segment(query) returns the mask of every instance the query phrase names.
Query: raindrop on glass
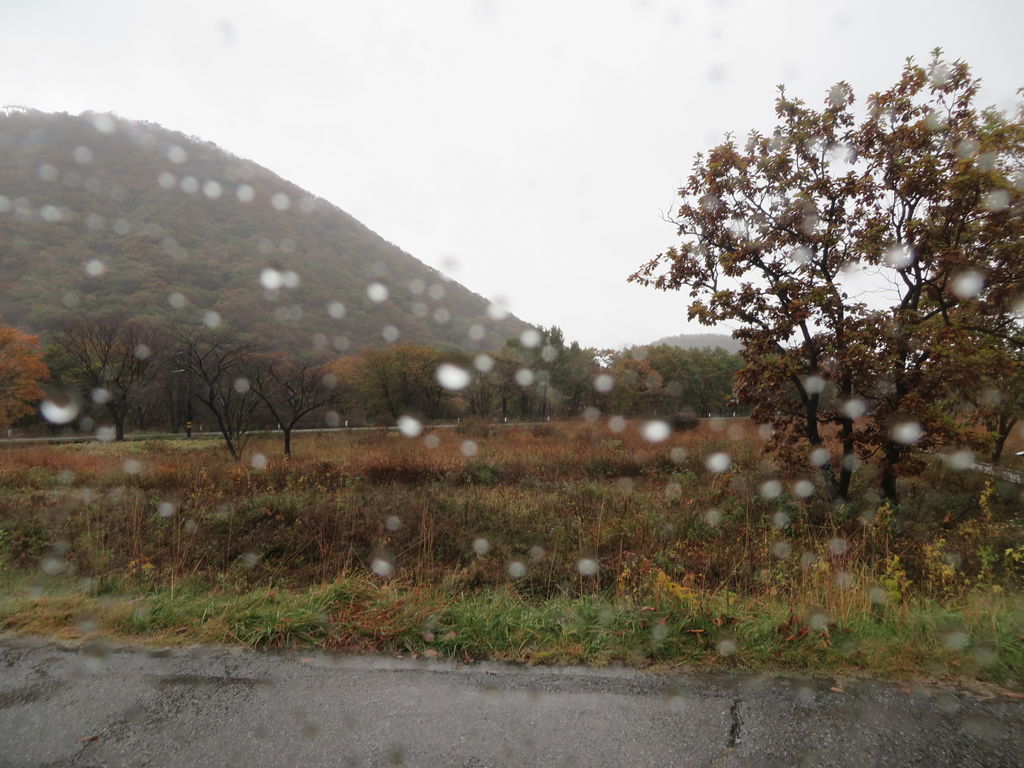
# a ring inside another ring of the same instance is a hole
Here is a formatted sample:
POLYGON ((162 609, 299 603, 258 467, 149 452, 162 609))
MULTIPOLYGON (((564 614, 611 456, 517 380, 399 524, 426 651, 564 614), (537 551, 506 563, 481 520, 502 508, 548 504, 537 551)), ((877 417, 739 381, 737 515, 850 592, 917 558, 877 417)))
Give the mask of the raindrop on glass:
POLYGON ((372 282, 367 286, 366 291, 368 298, 375 303, 380 303, 386 301, 389 295, 389 291, 387 287, 381 283, 377 282, 372 282))
POLYGON ((723 473, 729 469, 732 463, 730 455, 724 452, 717 452, 708 456, 705 461, 706 468, 711 472, 717 474, 723 473))
POLYGON ((470 383, 472 378, 470 373, 459 366, 449 363, 443 363, 437 368, 436 375, 436 379, 440 385, 446 389, 453 391, 458 391, 467 387, 470 383))
POLYGON ((406 415, 401 415, 397 421, 397 426, 400 433, 407 437, 413 438, 419 436, 423 430, 423 426, 421 422, 412 416, 406 415))
POLYGON ((654 443, 666 441, 671 433, 671 428, 667 422, 660 420, 653 420, 645 423, 642 427, 641 432, 645 440, 654 443))
POLYGON ((65 424, 69 423, 75 419, 79 412, 79 405, 73 401, 63 404, 58 404, 48 399, 41 401, 40 408, 41 414, 46 421, 55 424, 65 424))

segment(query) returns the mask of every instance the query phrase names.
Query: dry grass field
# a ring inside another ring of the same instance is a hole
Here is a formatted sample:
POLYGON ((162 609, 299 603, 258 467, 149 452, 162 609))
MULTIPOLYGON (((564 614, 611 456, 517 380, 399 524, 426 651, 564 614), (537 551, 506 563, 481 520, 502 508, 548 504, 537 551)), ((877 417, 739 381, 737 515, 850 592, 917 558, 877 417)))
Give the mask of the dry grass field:
POLYGON ((755 424, 737 419, 708 422, 655 443, 645 439, 643 422, 626 424, 622 432, 580 422, 503 427, 472 422, 411 437, 383 430, 298 435, 291 460, 279 459, 280 440, 270 434, 253 440, 241 465, 231 462, 216 439, 8 446, 0 447, 0 561, 7 583, 0 621, 10 631, 81 633, 81 628, 161 639, 209 639, 263 645, 303 643, 532 660, 675 662, 973 676, 1019 683, 1024 665, 1024 610, 1018 593, 1024 579, 1021 488, 930 459, 923 475, 906 479, 899 511, 879 502, 870 465, 858 471, 854 502, 838 508, 822 497, 809 464, 786 470, 773 461, 755 424))

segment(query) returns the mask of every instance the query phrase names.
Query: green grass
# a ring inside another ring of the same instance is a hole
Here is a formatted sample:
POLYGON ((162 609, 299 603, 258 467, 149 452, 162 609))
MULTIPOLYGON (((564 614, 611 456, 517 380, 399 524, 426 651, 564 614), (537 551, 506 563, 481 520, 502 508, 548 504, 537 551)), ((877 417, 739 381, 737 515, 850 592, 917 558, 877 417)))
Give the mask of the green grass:
POLYGON ((7 579, 0 592, 0 631, 49 635, 68 640, 98 634, 114 640, 167 644, 214 642, 261 648, 327 648, 394 652, 465 660, 494 659, 516 662, 603 665, 625 662, 639 667, 787 671, 836 676, 867 675, 888 678, 925 677, 956 681, 977 680, 1019 688, 1024 687, 1024 598, 1020 595, 976 593, 949 605, 919 597, 895 606, 864 605, 863 610, 851 610, 841 619, 821 616, 814 607, 794 610, 785 602, 714 594, 682 603, 638 606, 606 594, 541 599, 525 597, 509 589, 484 589, 464 594, 411 585, 376 583, 362 577, 347 577, 321 586, 296 590, 265 588, 237 591, 188 586, 98 595, 64 580, 34 591, 24 579, 7 579))

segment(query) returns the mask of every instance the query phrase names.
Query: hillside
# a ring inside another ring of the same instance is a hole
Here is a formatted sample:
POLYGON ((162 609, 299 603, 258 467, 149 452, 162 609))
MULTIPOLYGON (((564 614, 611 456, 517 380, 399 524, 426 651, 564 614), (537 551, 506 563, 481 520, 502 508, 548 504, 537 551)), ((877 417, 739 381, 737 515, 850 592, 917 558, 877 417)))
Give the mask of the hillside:
POLYGON ((221 321, 230 327, 259 335, 268 345, 298 353, 304 350, 356 351, 394 341, 456 346, 469 351, 497 347, 529 326, 488 306, 489 302, 402 251, 335 206, 308 193, 253 162, 236 157, 212 144, 161 127, 101 114, 65 115, 12 108, 0 112, 0 319, 46 336, 74 315, 117 313, 158 317, 171 322, 221 321))
POLYGON ((651 343, 652 346, 665 345, 686 349, 719 348, 731 353, 739 353, 743 345, 729 335, 709 333, 707 334, 681 334, 673 336, 664 337, 651 343))

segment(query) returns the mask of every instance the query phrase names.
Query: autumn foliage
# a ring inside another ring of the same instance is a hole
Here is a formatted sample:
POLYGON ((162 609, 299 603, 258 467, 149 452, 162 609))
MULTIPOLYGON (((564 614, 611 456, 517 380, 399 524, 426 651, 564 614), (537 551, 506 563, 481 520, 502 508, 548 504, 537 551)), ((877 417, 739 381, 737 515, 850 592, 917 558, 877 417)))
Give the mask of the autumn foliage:
POLYGON ((33 412, 37 401, 44 395, 39 383, 48 377, 49 372, 42 359, 37 337, 29 335, 9 326, 0 326, 0 425, 7 426, 16 420, 33 412))

